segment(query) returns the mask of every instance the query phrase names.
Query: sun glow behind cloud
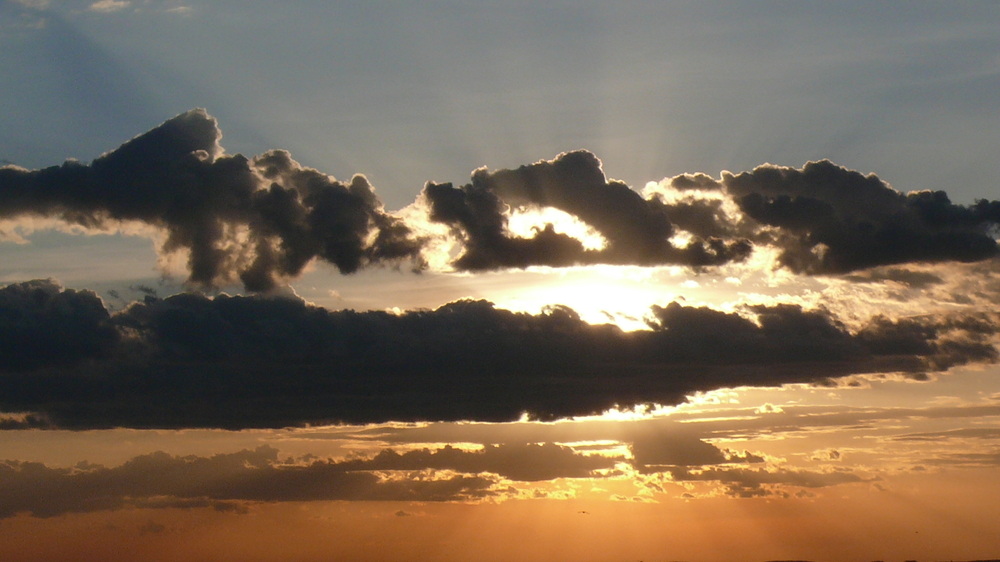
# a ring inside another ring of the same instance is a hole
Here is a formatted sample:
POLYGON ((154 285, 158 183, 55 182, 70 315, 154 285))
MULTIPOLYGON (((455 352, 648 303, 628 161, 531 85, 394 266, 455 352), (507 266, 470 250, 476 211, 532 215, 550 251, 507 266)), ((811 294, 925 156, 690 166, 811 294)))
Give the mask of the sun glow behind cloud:
POLYGON ((895 10, 859 5, 521 5, 400 4, 373 11, 353 3, 256 5, 237 14, 225 2, 186 8, 173 1, 18 1, 0 5, 21 23, 0 22, 4 69, 17 78, 0 96, 2 165, 0 174, 0 336, 0 559, 60 560, 79 556, 167 559, 581 559, 938 559, 996 557, 995 500, 1000 448, 998 203, 987 189, 995 143, 995 8, 983 5, 895 10), (230 153, 217 148, 222 129, 204 110, 184 112, 123 149, 108 149, 186 108, 206 106, 218 114, 230 153), (94 162, 52 166, 70 155, 98 155, 94 162))

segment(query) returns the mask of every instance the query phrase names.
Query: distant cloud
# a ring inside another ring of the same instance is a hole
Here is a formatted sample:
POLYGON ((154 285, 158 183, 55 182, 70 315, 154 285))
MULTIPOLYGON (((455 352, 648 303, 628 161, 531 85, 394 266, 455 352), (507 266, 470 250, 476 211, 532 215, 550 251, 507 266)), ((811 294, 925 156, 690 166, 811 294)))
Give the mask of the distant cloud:
POLYGON ((741 498, 776 496, 784 496, 788 493, 782 488, 789 486, 804 488, 818 488, 850 483, 857 483, 867 481, 857 474, 845 471, 833 471, 827 472, 780 468, 761 468, 757 469, 718 467, 695 469, 679 467, 667 470, 674 482, 715 482, 725 485, 728 495, 741 498))
POLYGON ((51 4, 51 0, 13 0, 14 3, 19 4, 25 7, 35 9, 45 9, 51 4))
POLYGON ((100 0, 93 3, 89 6, 88 10, 96 12, 101 12, 108 13, 122 10, 131 6, 131 2, 128 0, 100 0))
MULTIPOLYGON (((0 519, 26 513, 38 517, 52 517, 69 513, 82 513, 135 507, 156 508, 182 508, 211 507, 221 511, 240 511, 244 502, 313 501, 332 500, 379 501, 454 501, 479 499, 497 495, 493 488, 497 481, 485 476, 450 473, 432 476, 409 477, 404 473, 388 479, 368 470, 359 470, 337 462, 320 460, 305 464, 289 464, 279 461, 276 449, 266 446, 255 449, 204 457, 178 457, 159 452, 138 456, 115 468, 83 463, 71 468, 51 468, 39 463, 0 460, 0 519)), ((157 525, 148 525, 147 532, 159 532, 165 529, 157 525)))
POLYGON ((395 420, 514 420, 524 411, 543 418, 595 414, 617 405, 678 403, 693 392, 734 386, 818 382, 850 374, 888 372, 920 373, 975 362, 993 362, 998 354, 991 341, 1000 328, 988 314, 893 320, 877 316, 852 332, 828 312, 785 305, 748 307, 747 316, 675 303, 650 310, 650 331, 624 332, 614 326, 586 324, 570 309, 557 306, 537 315, 504 311, 485 301, 458 301, 434 310, 401 313, 329 311, 292 298, 177 295, 163 299, 151 297, 111 315, 90 292, 62 291, 50 282, 29 282, 0 289, 0 317, 15 320, 0 324, 0 371, 0 411, 32 413, 61 427, 269 427, 338 421, 362 423, 395 420))
MULTIPOLYGON (((44 518, 67 514, 135 508, 158 509, 186 509, 209 508, 225 512, 246 513, 254 503, 316 501, 472 502, 518 496, 531 489, 519 489, 519 482, 538 482, 569 478, 632 478, 619 466, 632 462, 625 458, 582 454, 569 447, 550 443, 531 444, 503 443, 468 451, 449 446, 402 451, 385 449, 372 456, 336 460, 328 459, 279 457, 277 449, 266 445, 249 450, 205 456, 173 456, 161 451, 137 456, 114 468, 83 462, 67 468, 52 468, 41 463, 10 460, 0 461, 0 519, 26 514, 44 518)), ((751 455, 727 460, 712 446, 688 436, 675 436, 688 445, 698 443, 715 454, 663 454, 661 447, 655 458, 668 464, 654 469, 637 458, 634 462, 642 474, 634 482, 662 493, 664 477, 676 482, 711 482, 720 484, 733 495, 747 497, 784 494, 783 487, 815 488, 862 481, 860 477, 846 471, 832 472, 810 471, 767 466, 751 469, 739 465, 762 462, 751 455)), ((167 528, 151 521, 141 527, 144 533, 163 533, 167 528)), ((561 497, 535 488, 533 497, 561 497)), ((396 517, 413 516, 409 511, 397 510, 396 517)))

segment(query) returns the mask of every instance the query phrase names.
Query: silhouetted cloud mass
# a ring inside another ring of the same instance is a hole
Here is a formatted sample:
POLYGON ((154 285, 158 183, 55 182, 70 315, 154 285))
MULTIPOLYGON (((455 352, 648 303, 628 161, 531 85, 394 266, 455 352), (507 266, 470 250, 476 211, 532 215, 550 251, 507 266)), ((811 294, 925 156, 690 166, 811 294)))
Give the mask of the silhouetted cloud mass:
POLYGON ((0 219, 28 215, 54 217, 85 227, 100 227, 116 221, 140 221, 167 231, 162 250, 167 253, 183 249, 189 251, 189 282, 210 287, 240 278, 248 289, 257 291, 271 289, 280 279, 297 275, 311 259, 319 257, 335 265, 341 272, 350 273, 367 264, 417 257, 420 244, 398 219, 386 213, 366 178, 357 175, 347 185, 297 163, 284 151, 272 151, 254 159, 224 153, 219 143, 221 135, 215 120, 202 110, 188 111, 86 164, 73 161, 34 172, 10 166, 0 168, 0 219))
POLYGON ((563 153, 553 160, 492 172, 484 168, 474 171, 471 183, 458 188, 448 184, 428 184, 422 194, 429 202, 431 219, 452 226, 464 236, 466 252, 454 262, 459 269, 477 270, 538 265, 559 266, 590 263, 652 265, 673 264, 696 266, 718 265, 744 259, 753 249, 747 239, 726 240, 716 237, 704 238, 696 237, 680 248, 669 241, 676 231, 670 217, 672 209, 657 198, 644 199, 624 183, 606 179, 597 156, 585 151, 563 153), (586 250, 579 241, 554 231, 551 224, 538 230, 532 238, 513 237, 506 232, 505 211, 508 207, 555 208, 574 216, 599 232, 608 243, 602 250, 586 250))
POLYGON ((786 305, 748 307, 743 315, 675 303, 651 309, 649 331, 625 332, 612 325, 589 325, 567 307, 554 306, 537 315, 498 309, 486 301, 458 301, 439 308, 404 313, 331 311, 290 298, 177 295, 163 299, 152 297, 112 315, 102 307, 62 307, 53 312, 31 304, 36 299, 94 302, 93 294, 58 290, 49 283, 30 282, 5 288, 2 314, 25 313, 26 320, 2 325, 1 341, 16 337, 22 324, 59 324, 63 331, 35 338, 36 360, 13 354, 0 356, 0 411, 30 413, 59 427, 224 427, 279 426, 326 422, 378 422, 392 420, 513 420, 526 412, 543 419, 596 413, 617 405, 681 402, 691 392, 732 386, 816 382, 854 373, 898 372, 921 373, 967 363, 995 361, 997 353, 990 340, 998 331, 996 319, 985 314, 894 320, 878 317, 852 332, 828 312, 786 305), (62 341, 82 342, 71 355, 59 349, 62 341))
POLYGON ((914 262, 977 261, 998 255, 996 238, 1000 215, 1000 201, 981 200, 970 206, 954 205, 943 191, 900 193, 873 174, 866 175, 840 167, 828 161, 807 163, 802 169, 765 165, 748 172, 723 175, 723 184, 744 213, 760 223, 774 228, 772 243, 781 249, 780 263, 797 273, 820 274, 844 273, 876 266, 914 262))
POLYGON ((0 288, 0 361, 5 369, 31 369, 47 365, 71 365, 88 358, 108 357, 119 340, 119 332, 111 325, 110 316, 99 297, 94 292, 63 289, 51 280, 36 280, 0 288))
MULTIPOLYGON (((512 420, 527 412, 542 419, 595 413, 619 405, 680 402, 691 392, 732 386, 816 382, 854 373, 905 372, 916 378, 965 363, 995 361, 996 313, 902 318, 875 317, 850 330, 830 312, 789 305, 748 306, 736 313, 674 303, 650 308, 647 331, 624 332, 614 326, 586 324, 573 310, 556 305, 539 314, 510 313, 486 301, 458 301, 439 308, 402 313, 329 311, 292 298, 177 295, 163 299, 148 291, 143 301, 111 314, 92 292, 65 290, 53 281, 31 281, 0 288, 0 411, 9 413, 3 427, 239 427, 398 420, 512 420)), ((906 262, 975 261, 996 257, 1000 202, 983 200, 969 206, 953 205, 943 192, 900 193, 881 180, 821 160, 798 169, 767 165, 716 180, 704 174, 683 174, 646 187, 643 195, 606 176, 596 155, 580 150, 514 169, 477 169, 466 186, 427 183, 414 205, 398 215, 387 212, 364 175, 345 183, 295 162, 287 151, 273 150, 253 158, 224 154, 218 124, 205 111, 192 109, 86 164, 75 162, 33 171, 13 166, 0 167, 0 218, 15 222, 20 217, 49 217, 86 228, 106 228, 134 220, 163 231, 162 252, 187 251, 190 283, 213 287, 239 279, 250 291, 265 292, 300 274, 313 259, 328 262, 344 274, 383 264, 425 266, 441 235, 459 242, 452 265, 458 271, 584 264, 678 265, 705 268, 743 261, 758 247, 777 247, 780 264, 800 274, 841 274, 854 283, 894 282, 916 287, 945 284, 943 276, 905 269, 906 262), (589 246, 549 224, 538 225, 531 237, 513 234, 509 222, 515 212, 550 209, 566 212, 602 235, 604 247, 589 246)))
POLYGON ((513 169, 476 169, 467 185, 427 182, 407 219, 386 211, 365 176, 356 175, 346 183, 296 162, 287 151, 273 150, 252 158, 224 153, 218 123, 203 110, 195 108, 170 120, 86 164, 74 161, 34 171, 12 166, 0 167, 0 218, 48 217, 89 228, 107 228, 124 221, 137 221, 165 231, 161 252, 187 251, 190 283, 201 286, 218 286, 238 280, 250 291, 266 291, 300 274, 311 260, 327 261, 345 275, 366 267, 407 262, 417 269, 426 267, 428 246, 427 221, 448 226, 460 246, 452 268, 472 271, 541 266, 561 267, 586 264, 677 265, 704 268, 744 261, 759 246, 778 247, 780 265, 803 274, 841 274, 877 266, 916 262, 977 261, 996 256, 1000 201, 983 200, 969 206, 953 205, 943 191, 902 194, 877 177, 848 170, 826 161, 810 162, 801 169, 767 165, 716 180, 704 174, 682 174, 660 183, 660 190, 645 197, 622 182, 606 178, 597 156, 582 149, 513 169), (558 209, 585 223, 604 238, 604 248, 589 248, 551 223, 539 224, 531 236, 516 235, 508 228, 512 210, 558 209))

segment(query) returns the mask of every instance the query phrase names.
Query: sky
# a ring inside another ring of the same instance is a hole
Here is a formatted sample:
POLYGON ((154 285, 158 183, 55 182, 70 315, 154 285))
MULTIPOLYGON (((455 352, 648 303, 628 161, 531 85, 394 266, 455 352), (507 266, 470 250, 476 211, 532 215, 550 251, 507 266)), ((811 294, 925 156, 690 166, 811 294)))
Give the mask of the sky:
POLYGON ((0 545, 3 560, 76 560, 81 551, 103 560, 974 560, 1000 557, 1000 366, 1000 193, 995 184, 1000 143, 1000 6, 990 2, 420 2, 299 2, 132 0, 1 0, 0 10, 0 545))

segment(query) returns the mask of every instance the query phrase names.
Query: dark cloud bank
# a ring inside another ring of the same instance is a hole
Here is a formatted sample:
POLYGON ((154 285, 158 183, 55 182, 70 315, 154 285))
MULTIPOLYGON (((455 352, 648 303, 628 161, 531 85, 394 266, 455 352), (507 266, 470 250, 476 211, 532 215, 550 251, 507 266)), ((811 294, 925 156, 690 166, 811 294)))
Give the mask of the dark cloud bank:
MULTIPOLYGON (((588 264, 682 265, 703 268, 744 260, 760 245, 779 248, 781 265, 801 274, 839 274, 875 266, 913 262, 974 261, 996 256, 1000 201, 980 201, 970 206, 954 205, 943 191, 902 194, 873 175, 865 176, 825 161, 809 163, 802 169, 765 165, 750 172, 723 175, 720 182, 702 174, 678 176, 666 185, 678 197, 642 196, 623 183, 605 178, 598 158, 582 150, 511 170, 475 170, 469 185, 427 182, 419 197, 426 216, 421 219, 449 226, 463 249, 451 265, 460 271, 588 264), (519 237, 506 230, 510 208, 546 208, 562 209, 597 230, 607 242, 602 250, 587 249, 576 239, 557 231, 551 224, 540 226, 531 237, 519 237)), ((216 286, 238 280, 250 291, 264 291, 300 274, 309 261, 322 259, 347 274, 368 266, 406 263, 421 269, 427 240, 416 234, 420 229, 384 209, 368 181, 359 174, 346 183, 296 163, 286 151, 274 150, 253 158, 223 153, 217 122, 204 111, 192 109, 86 164, 73 161, 35 171, 9 166, 0 168, 0 218, 31 216, 51 217, 86 227, 108 226, 120 221, 140 221, 167 233, 161 251, 188 250, 189 283, 200 286, 216 286)))
POLYGON ((857 331, 850 331, 828 312, 785 305, 752 307, 746 311, 756 322, 733 313, 673 304, 651 308, 648 331, 625 332, 614 326, 585 324, 571 309, 556 306, 536 315, 501 310, 484 301, 458 301, 432 311, 413 311, 398 315, 381 312, 329 311, 292 298, 177 295, 163 299, 150 297, 118 313, 109 313, 93 292, 65 290, 49 281, 34 281, 0 288, 0 412, 30 412, 34 416, 8 426, 52 425, 65 428, 124 427, 267 427, 330 422, 360 423, 393 420, 513 420, 526 411, 542 419, 596 413, 616 405, 679 402, 694 391, 734 386, 816 382, 854 373, 905 372, 917 375, 966 363, 995 360, 997 353, 990 341, 998 330, 994 318, 979 315, 891 320, 879 316, 857 331))
MULTIPOLYGON (((180 295, 145 300, 112 314, 92 292, 65 290, 50 281, 33 281, 0 288, 0 411, 32 414, 3 422, 4 428, 51 424, 60 427, 238 427, 397 420, 511 420, 527 412, 542 418, 589 414, 617 405, 679 402, 690 392, 731 386, 815 382, 854 373, 940 370, 973 361, 994 361, 995 318, 984 316, 890 320, 878 317, 852 332, 829 313, 781 305, 746 309, 746 316, 675 304, 651 308, 648 331, 630 333, 582 322, 573 311, 558 306, 538 315, 511 313, 486 302, 455 302, 434 310, 395 315, 379 312, 332 312, 289 298, 180 295)), ((873 175, 865 176, 824 161, 796 169, 768 165, 716 180, 702 174, 677 176, 662 186, 673 195, 643 197, 622 183, 606 178, 595 155, 581 150, 512 170, 476 170, 467 186, 427 183, 418 199, 426 221, 447 225, 462 245, 453 267, 472 270, 601 263, 711 267, 745 259, 760 246, 777 247, 781 266, 805 274, 838 274, 882 265, 951 260, 976 261, 996 256, 1000 201, 954 206, 943 192, 899 193, 873 175), (510 208, 559 208, 595 228, 607 244, 592 250, 547 224, 525 238, 507 232, 510 208)), ((166 232, 162 251, 188 250, 189 282, 205 288, 240 279, 250 291, 266 291, 297 275, 314 259, 329 262, 345 274, 373 265, 408 263, 421 269, 428 240, 414 221, 386 211, 363 175, 345 183, 295 162, 287 152, 275 150, 253 158, 223 153, 217 122, 200 109, 176 117, 87 164, 74 162, 35 171, 9 166, 0 168, 0 219, 46 216, 84 227, 107 227, 121 221, 140 221, 166 232)))

